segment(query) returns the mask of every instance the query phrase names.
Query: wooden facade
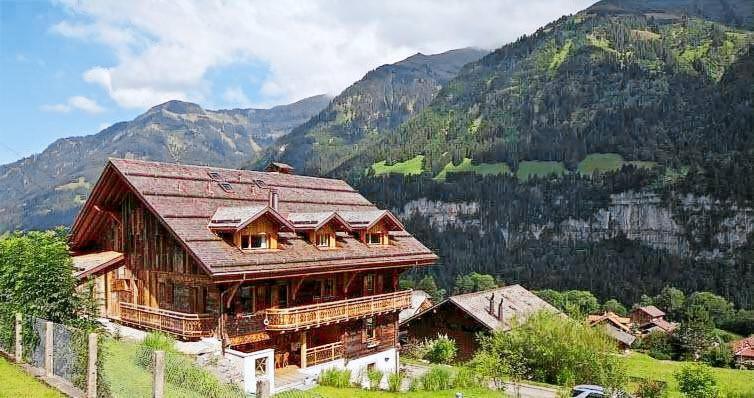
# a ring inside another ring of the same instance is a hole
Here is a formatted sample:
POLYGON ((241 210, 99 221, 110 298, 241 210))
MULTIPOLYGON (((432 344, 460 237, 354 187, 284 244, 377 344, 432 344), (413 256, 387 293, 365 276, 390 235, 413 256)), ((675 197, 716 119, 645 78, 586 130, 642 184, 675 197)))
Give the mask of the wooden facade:
MULTIPOLYGON (((391 238, 391 227, 375 218, 372 228, 352 231, 339 216, 340 223, 299 231, 283 220, 285 212, 267 205, 227 207, 226 203, 257 200, 260 190, 276 181, 259 182, 267 173, 250 172, 254 178, 248 198, 225 198, 206 192, 216 178, 210 171, 209 178, 196 177, 205 192, 190 201, 185 200, 187 177, 178 173, 152 174, 135 171, 117 163, 109 164, 74 225, 71 246, 78 252, 112 251, 123 254, 121 263, 88 277, 95 278, 103 315, 134 327, 165 332, 182 339, 217 337, 228 347, 249 352, 274 347, 278 366, 317 364, 341 358, 355 358, 397 346, 398 311, 410 306, 410 291, 398 290, 398 275, 411 267, 433 263, 435 256, 404 232, 391 238), (209 229, 211 212, 221 206, 224 219, 253 214, 251 221, 219 220, 220 228, 209 229), (165 210, 155 209, 166 197, 174 198, 175 205, 165 204, 165 210), (369 234, 379 234, 379 241, 368 242, 369 234), (205 196, 216 202, 199 202, 205 196), (190 222, 193 229, 179 230, 190 222), (155 189, 164 181, 163 192, 155 189), (234 270, 236 276, 229 276, 228 269, 234 270), (205 212, 194 216, 198 208, 205 212)), ((300 218, 309 205, 320 211, 323 203, 288 200, 300 218)), ((344 208, 353 213, 363 200, 349 192, 353 202, 344 208)), ((308 189, 316 194, 321 188, 310 183, 308 189)), ((240 196, 223 186, 224 194, 240 196)), ((369 209, 364 218, 379 213, 369 209)), ((274 190, 285 192, 286 184, 274 190)), ((286 205, 286 196, 281 197, 281 206, 286 205)), ((293 186, 292 193, 304 190, 293 186)))

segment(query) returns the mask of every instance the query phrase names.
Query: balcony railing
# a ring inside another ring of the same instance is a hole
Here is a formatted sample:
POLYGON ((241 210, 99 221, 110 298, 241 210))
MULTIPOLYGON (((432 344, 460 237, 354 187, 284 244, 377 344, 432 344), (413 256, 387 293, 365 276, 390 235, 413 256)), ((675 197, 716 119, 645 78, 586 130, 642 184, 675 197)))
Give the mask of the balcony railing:
POLYGON ((306 351, 306 362, 307 366, 311 366, 343 358, 343 351, 344 353, 342 342, 336 342, 334 343, 328 344, 311 348, 306 351))
POLYGON ((210 314, 198 314, 184 313, 155 308, 123 302, 120 302, 120 312, 121 322, 141 327, 145 327, 166 332, 182 338, 189 338, 208 337, 213 335, 213 331, 217 325, 216 318, 210 314))
POLYGON ((325 303, 308 305, 286 308, 278 308, 266 310, 267 317, 266 322, 266 329, 270 331, 297 330, 296 329, 313 327, 325 324, 333 323, 397 311, 410 307, 411 290, 402 291, 325 303))
POLYGON ((239 316, 230 315, 226 317, 224 324, 224 330, 225 336, 231 345, 239 345, 257 342, 269 339, 271 337, 265 332, 264 317, 264 312, 254 314, 246 314, 239 316))

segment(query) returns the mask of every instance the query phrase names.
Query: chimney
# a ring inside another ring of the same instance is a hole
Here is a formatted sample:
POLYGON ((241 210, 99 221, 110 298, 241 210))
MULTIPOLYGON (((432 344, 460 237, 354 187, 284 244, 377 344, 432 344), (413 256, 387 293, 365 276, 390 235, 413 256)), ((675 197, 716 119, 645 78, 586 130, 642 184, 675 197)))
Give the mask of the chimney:
POLYGON ((279 195, 277 189, 271 188, 269 191, 269 207, 277 211, 278 209, 279 199, 279 195))
POLYGON ((494 293, 488 298, 489 302, 489 307, 488 312, 492 315, 494 316, 494 299, 495 295, 494 293))
POLYGON ((503 309, 504 299, 502 296, 498 305, 497 318, 497 319, 502 321, 503 319, 503 309))

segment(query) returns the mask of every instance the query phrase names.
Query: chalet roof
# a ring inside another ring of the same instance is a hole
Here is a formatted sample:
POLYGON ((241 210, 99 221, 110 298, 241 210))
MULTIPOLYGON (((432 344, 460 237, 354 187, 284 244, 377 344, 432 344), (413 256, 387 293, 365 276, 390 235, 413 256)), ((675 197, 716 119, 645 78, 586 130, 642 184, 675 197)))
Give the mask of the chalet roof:
POLYGON ((228 229, 239 230, 247 226, 252 222, 266 215, 277 221, 282 228, 281 230, 290 231, 294 230, 293 225, 276 211, 268 206, 220 206, 211 217, 208 226, 212 229, 228 229))
MULTIPOLYGON (((648 325, 649 325, 648 329, 658 328, 666 332, 670 333, 678 327, 676 323, 669 322, 664 319, 657 318, 659 319, 654 319, 650 321, 648 325)), ((646 328, 646 325, 641 327, 646 328)))
POLYGON ((607 334, 616 340, 630 347, 636 339, 636 336, 621 328, 616 326, 611 323, 607 323, 603 325, 607 334))
POLYGON ((272 172, 282 171, 283 172, 291 173, 295 170, 294 167, 285 163, 277 162, 271 162, 266 166, 265 171, 272 172))
MULTIPOLYGON (((280 250, 250 253, 242 251, 224 241, 207 227, 219 208, 256 208, 268 206, 271 188, 278 192, 277 214, 336 212, 345 218, 347 215, 379 214, 395 217, 388 212, 380 210, 344 181, 340 180, 276 173, 111 158, 73 225, 70 244, 73 250, 80 250, 94 241, 106 215, 95 209, 104 202, 113 201, 115 182, 122 182, 162 223, 195 260, 215 277, 230 277, 244 274, 248 277, 273 277, 278 274, 296 272, 307 273, 386 266, 430 264, 438 257, 404 230, 390 232, 391 245, 374 249, 345 234, 338 234, 338 249, 323 251, 293 233, 281 233, 278 243, 280 250), (221 187, 222 182, 231 187, 221 187)), ((222 210, 231 214, 237 210, 222 210)), ((248 214, 248 209, 239 213, 248 214)))
POLYGON ((124 256, 123 253, 114 251, 103 251, 101 252, 90 253, 72 256, 74 275, 77 279, 84 279, 91 275, 96 274, 118 264, 124 260, 124 256))
POLYGON ((754 359, 754 336, 752 336, 747 338, 741 339, 733 342, 732 345, 735 356, 747 358, 754 359))
POLYGON ((652 317, 661 317, 665 316, 665 313, 661 310, 653 305, 649 305, 651 306, 645 306, 637 308, 637 311, 639 311, 643 312, 652 317))

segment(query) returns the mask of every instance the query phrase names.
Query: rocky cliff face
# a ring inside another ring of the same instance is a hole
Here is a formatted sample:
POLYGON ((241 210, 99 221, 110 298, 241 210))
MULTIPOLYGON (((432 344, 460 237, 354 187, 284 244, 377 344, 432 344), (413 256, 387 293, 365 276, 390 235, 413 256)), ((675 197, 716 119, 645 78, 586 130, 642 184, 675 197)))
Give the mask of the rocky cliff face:
POLYGON ((327 105, 330 99, 326 96, 316 96, 288 105, 265 109, 206 110, 195 104, 178 101, 172 101, 156 106, 129 122, 118 123, 94 135, 59 139, 40 153, 0 167, 0 232, 16 228, 46 228, 57 225, 68 225, 88 194, 108 157, 117 157, 197 164, 207 164, 229 167, 237 167, 250 159, 274 140, 286 134, 294 127, 304 122, 327 105))
POLYGON ((554 241, 583 241, 594 242, 623 236, 630 240, 639 241, 653 248, 665 250, 672 254, 685 257, 724 258, 733 249, 744 246, 754 229, 754 209, 742 208, 730 203, 723 203, 712 198, 689 195, 674 198, 675 207, 666 205, 658 195, 650 193, 625 192, 611 195, 608 208, 598 209, 588 218, 568 218, 558 223, 548 220, 537 220, 531 223, 516 225, 483 223, 480 217, 480 210, 478 202, 465 202, 457 203, 429 200, 425 198, 409 201, 401 208, 393 209, 403 220, 416 215, 423 216, 431 228, 441 233, 450 228, 478 231, 481 235, 485 233, 485 228, 498 228, 507 244, 532 239, 536 240, 547 239, 554 241))

